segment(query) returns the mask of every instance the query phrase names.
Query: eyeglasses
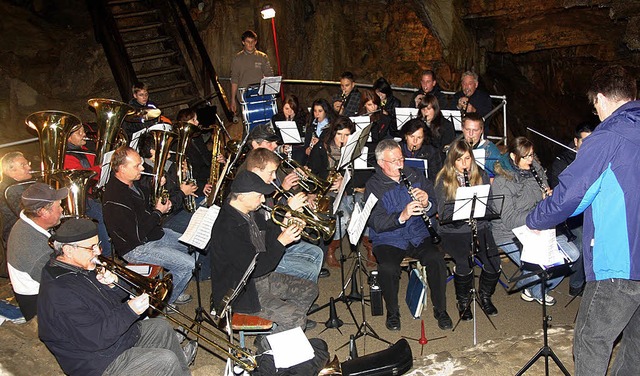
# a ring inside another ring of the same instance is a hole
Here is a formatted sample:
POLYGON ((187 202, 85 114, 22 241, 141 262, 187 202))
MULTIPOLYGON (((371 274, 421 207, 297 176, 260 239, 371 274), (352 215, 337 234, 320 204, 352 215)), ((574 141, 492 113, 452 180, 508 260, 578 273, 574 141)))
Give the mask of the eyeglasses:
POLYGON ((404 157, 400 158, 399 158, 391 160, 382 160, 385 162, 392 164, 396 164, 403 163, 405 159, 404 157))
POLYGON ((74 247, 94 251, 100 251, 101 249, 101 242, 99 242, 97 243, 90 246, 91 247, 86 247, 75 244, 73 244, 74 247))
POLYGON ((530 159, 528 158, 532 159, 534 158, 534 154, 533 152, 528 154, 524 156, 521 157, 523 158, 530 159))

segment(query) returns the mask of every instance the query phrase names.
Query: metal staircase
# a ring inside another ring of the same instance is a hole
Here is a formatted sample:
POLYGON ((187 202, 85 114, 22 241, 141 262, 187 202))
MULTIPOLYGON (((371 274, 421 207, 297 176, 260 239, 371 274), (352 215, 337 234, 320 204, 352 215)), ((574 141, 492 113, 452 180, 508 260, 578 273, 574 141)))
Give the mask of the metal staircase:
POLYGON ((144 82, 149 88, 150 99, 162 110, 165 116, 173 118, 180 109, 190 107, 202 107, 216 97, 222 111, 230 120, 232 117, 226 96, 193 21, 183 0, 86 0, 93 20, 96 39, 102 44, 123 101, 127 102, 132 98, 131 87, 136 82, 144 82))

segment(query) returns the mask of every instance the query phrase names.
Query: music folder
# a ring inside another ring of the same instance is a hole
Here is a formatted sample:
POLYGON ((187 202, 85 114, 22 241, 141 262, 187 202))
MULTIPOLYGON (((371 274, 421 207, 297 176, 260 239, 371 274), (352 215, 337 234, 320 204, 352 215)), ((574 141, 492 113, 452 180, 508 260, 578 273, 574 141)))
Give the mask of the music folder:
POLYGON ((299 144, 303 142, 298 129, 295 121, 276 121, 275 124, 280 131, 281 136, 284 144, 299 144))

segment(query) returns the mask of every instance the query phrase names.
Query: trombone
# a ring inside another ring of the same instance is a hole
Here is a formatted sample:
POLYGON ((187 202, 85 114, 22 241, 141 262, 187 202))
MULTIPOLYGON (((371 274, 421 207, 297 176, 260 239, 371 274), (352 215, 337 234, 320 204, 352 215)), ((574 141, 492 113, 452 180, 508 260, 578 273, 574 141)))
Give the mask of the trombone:
POLYGON ((149 294, 152 309, 162 315, 175 324, 185 326, 190 324, 214 337, 210 339, 201 334, 199 330, 192 330, 191 333, 210 346, 232 359, 238 366, 247 371, 250 372, 257 368, 257 363, 255 357, 247 350, 231 343, 228 339, 210 329, 169 305, 165 305, 175 313, 183 318, 189 324, 187 324, 165 313, 160 309, 164 304, 165 300, 170 294, 172 287, 172 278, 171 274, 167 274, 163 279, 159 280, 148 278, 132 271, 99 254, 94 260, 96 265, 96 271, 100 273, 100 269, 108 270, 132 286, 132 290, 118 283, 114 284, 131 295, 138 295, 144 293, 149 294))

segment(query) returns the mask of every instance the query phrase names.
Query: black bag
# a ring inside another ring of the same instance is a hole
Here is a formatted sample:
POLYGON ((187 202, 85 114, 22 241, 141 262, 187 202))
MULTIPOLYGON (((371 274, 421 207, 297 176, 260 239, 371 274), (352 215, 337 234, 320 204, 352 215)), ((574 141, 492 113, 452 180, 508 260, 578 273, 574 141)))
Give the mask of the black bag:
POLYGON ((328 346, 326 342, 318 338, 311 338, 309 341, 313 349, 315 354, 314 358, 302 363, 286 369, 276 369, 272 355, 262 355, 258 357, 258 368, 252 372, 252 376, 271 376, 275 375, 292 376, 304 376, 317 375, 327 363, 329 357, 328 346))
POLYGON ((389 348, 375 353, 370 354, 347 361, 341 364, 342 376, 384 376, 401 375, 412 369, 412 354, 411 349, 406 339, 401 339, 389 348))

